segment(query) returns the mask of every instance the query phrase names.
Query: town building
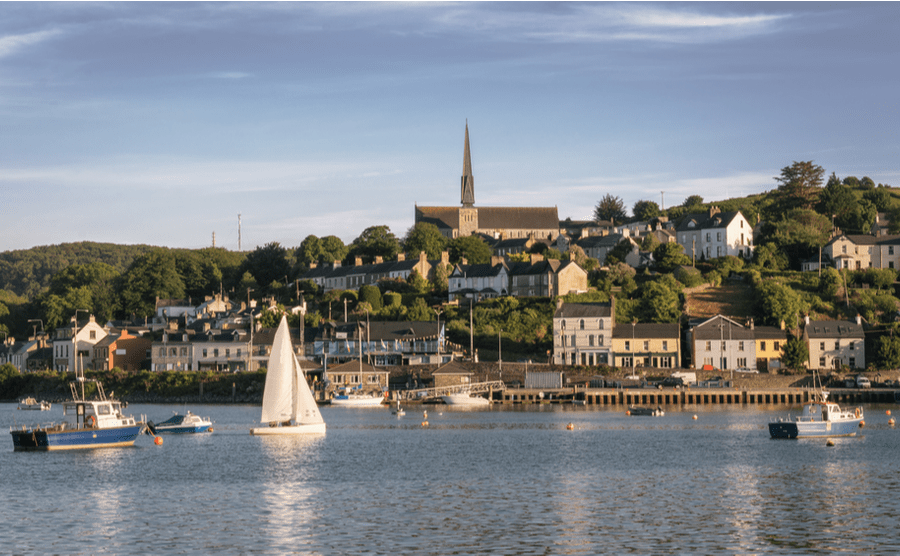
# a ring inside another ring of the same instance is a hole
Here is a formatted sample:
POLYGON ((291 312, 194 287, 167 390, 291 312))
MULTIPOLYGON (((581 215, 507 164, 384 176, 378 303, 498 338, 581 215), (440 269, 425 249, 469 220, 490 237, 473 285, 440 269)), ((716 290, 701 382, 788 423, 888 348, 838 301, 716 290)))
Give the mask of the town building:
POLYGON ((676 323, 634 323, 615 324, 612 339, 612 348, 613 356, 612 365, 621 368, 636 367, 670 369, 681 367, 681 357, 680 326, 676 323))
POLYGON ((91 315, 87 323, 79 327, 76 321, 71 326, 63 326, 56 329, 54 339, 52 344, 53 352, 54 369, 58 372, 73 373, 76 369, 76 363, 79 370, 88 367, 91 363, 93 346, 99 342, 108 335, 109 331, 95 322, 95 317, 91 315))
POLYGON ((835 267, 839 269, 864 270, 869 268, 884 269, 900 269, 900 235, 890 235, 884 234, 879 236, 862 234, 856 235, 839 234, 829 241, 822 249, 823 261, 832 261, 835 267))
POLYGON ((684 215, 675 230, 675 239, 684 249, 685 254, 693 260, 708 260, 728 256, 734 256, 744 259, 751 259, 753 251, 753 229, 740 211, 723 213, 718 207, 712 207, 705 213, 695 213, 684 215))
POLYGON ((717 315, 711 318, 692 324, 688 331, 691 367, 695 369, 711 368, 725 370, 740 368, 749 368, 756 360, 756 345, 753 330, 733 320, 721 315, 717 315))
POLYGON ((529 238, 554 242, 560 231, 560 223, 557 207, 479 207, 475 205, 475 191, 472 167, 468 126, 466 122, 463 161, 463 174, 461 178, 461 206, 415 206, 414 221, 434 224, 443 235, 450 239, 477 234, 482 234, 496 239, 529 238))
POLYGON ((750 326, 754 336, 756 351, 756 362, 755 367, 750 367, 762 372, 778 372, 782 367, 783 350, 788 338, 787 332, 782 323, 782 327, 764 326, 755 327, 751 319, 750 326))
POLYGON ((586 366, 611 365, 613 325, 615 321, 615 300, 613 297, 610 303, 566 303, 560 300, 553 317, 553 363, 563 365, 582 365, 586 366))
POLYGON ((839 369, 844 366, 853 369, 864 369, 866 364, 865 351, 865 337, 862 325, 861 318, 857 316, 856 322, 842 320, 838 321, 810 320, 808 315, 805 320, 803 335, 809 350, 809 369, 815 370, 839 369))

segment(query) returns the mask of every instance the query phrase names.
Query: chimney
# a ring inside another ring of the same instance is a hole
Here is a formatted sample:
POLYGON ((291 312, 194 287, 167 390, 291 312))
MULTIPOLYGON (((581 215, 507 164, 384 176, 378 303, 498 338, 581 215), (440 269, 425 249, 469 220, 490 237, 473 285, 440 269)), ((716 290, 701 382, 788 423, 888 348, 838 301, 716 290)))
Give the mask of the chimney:
POLYGON ((753 318, 750 318, 749 321, 749 328, 750 330, 754 330, 755 327, 753 318))
POLYGON ((491 259, 490 263, 492 267, 503 263, 503 257, 499 256, 492 256, 491 259))
POLYGON ((379 255, 376 255, 375 258, 375 264, 381 264, 385 261, 383 261, 383 257, 379 255))
POLYGON ((398 253, 397 256, 397 262, 402 262, 406 260, 406 254, 404 253, 398 253))
POLYGON ((861 326, 862 324, 862 319, 860 314, 857 314, 856 317, 856 324, 861 326))
POLYGON ((782 319, 780 322, 780 328, 781 330, 785 330, 786 326, 786 324, 784 320, 782 319))
POLYGON ((466 257, 461 257, 460 262, 461 265, 468 265, 468 262, 466 257))
POLYGON ((449 264, 449 252, 445 250, 446 251, 442 251, 441 256, 441 263, 444 264, 449 264))
POLYGON ((356 257, 355 260, 355 266, 358 266, 356 267, 362 266, 362 258, 360 257, 356 257))
POLYGON ((422 263, 426 263, 427 261, 427 254, 425 251, 421 251, 419 255, 419 262, 422 263))
POLYGON ((709 209, 709 217, 711 218, 715 215, 720 213, 721 211, 719 207, 715 206, 711 206, 709 209))
POLYGON ((808 326, 810 323, 810 319, 808 314, 804 316, 805 325, 808 326))
POLYGON ((544 256, 541 254, 536 253, 532 253, 531 255, 530 253, 530 260, 531 264, 536 264, 544 260, 544 256))

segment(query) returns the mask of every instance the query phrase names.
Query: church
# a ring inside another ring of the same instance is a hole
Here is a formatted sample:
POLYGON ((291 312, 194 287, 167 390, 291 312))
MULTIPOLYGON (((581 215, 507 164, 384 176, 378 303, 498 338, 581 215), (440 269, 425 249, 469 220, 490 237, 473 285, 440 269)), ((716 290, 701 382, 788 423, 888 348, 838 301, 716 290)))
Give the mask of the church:
POLYGON ((468 126, 466 122, 464 150, 463 173, 461 180, 461 206, 425 207, 415 205, 415 223, 424 222, 434 224, 444 236, 451 239, 476 234, 487 236, 496 240, 533 237, 537 240, 554 241, 559 234, 560 226, 557 207, 476 207, 475 202, 475 192, 470 150, 468 126))

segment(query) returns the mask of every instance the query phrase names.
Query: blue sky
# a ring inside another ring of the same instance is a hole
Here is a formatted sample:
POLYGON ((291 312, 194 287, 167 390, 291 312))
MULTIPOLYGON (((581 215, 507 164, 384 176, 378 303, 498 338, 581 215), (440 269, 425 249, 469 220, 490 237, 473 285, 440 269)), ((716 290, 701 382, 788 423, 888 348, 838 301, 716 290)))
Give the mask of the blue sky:
POLYGON ((308 235, 336 235, 349 243, 370 225, 387 225, 401 239, 413 223, 414 204, 458 206, 465 123, 469 124, 477 206, 558 206, 560 218, 589 219, 597 202, 608 193, 622 198, 628 208, 642 198, 670 206, 695 193, 710 201, 771 190, 781 169, 796 160, 812 160, 840 177, 868 175, 876 182, 900 187, 898 3, 158 3, 0 2, 0 251, 77 241, 197 248, 212 244, 237 250, 239 213, 244 251, 272 242, 294 248, 308 235))

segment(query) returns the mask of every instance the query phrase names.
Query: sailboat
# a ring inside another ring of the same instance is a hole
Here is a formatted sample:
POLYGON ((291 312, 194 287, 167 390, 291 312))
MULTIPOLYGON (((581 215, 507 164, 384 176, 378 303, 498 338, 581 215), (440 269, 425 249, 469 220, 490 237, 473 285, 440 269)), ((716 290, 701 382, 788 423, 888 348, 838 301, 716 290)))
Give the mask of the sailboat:
POLYGON ((292 347, 286 316, 282 318, 274 338, 272 351, 269 360, 262 404, 261 421, 266 426, 251 428, 251 435, 325 434, 326 426, 292 347))

